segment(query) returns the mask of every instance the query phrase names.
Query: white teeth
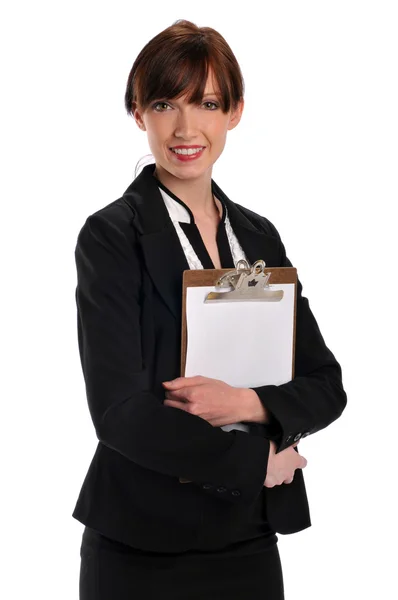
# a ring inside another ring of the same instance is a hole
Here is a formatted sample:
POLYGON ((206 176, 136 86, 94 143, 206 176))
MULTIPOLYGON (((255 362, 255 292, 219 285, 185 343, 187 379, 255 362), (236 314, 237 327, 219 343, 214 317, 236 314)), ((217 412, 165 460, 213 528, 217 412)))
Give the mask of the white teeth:
POLYGON ((187 149, 183 148, 185 149, 170 149, 174 152, 178 154, 184 154, 189 155, 194 154, 199 152, 204 148, 191 149, 187 149))

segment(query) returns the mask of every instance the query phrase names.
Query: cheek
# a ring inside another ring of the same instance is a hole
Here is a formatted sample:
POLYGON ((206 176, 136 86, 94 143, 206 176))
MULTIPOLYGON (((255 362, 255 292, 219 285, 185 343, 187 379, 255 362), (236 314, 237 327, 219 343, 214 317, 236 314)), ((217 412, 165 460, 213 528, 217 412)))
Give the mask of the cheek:
POLYGON ((218 144, 221 145, 225 144, 227 133, 227 131, 225 123, 216 123, 212 130, 212 136, 216 139, 218 144))
POLYGON ((158 145, 161 144, 163 139, 167 137, 167 124, 164 119, 162 120, 155 118, 147 121, 147 131, 148 141, 154 145, 158 145))
POLYGON ((159 134, 156 128, 150 128, 152 129, 147 129, 147 132, 148 142, 152 147, 156 147, 159 143, 159 134))

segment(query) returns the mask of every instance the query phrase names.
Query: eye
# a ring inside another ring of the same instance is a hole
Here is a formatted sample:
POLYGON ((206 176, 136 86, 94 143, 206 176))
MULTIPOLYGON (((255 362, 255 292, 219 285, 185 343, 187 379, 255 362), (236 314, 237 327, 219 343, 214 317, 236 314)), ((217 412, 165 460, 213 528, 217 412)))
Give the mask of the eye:
POLYGON ((157 110, 156 107, 159 105, 164 105, 168 106, 169 105, 165 102, 161 102, 163 101, 159 102, 156 102, 156 103, 152 105, 152 108, 157 112, 165 112, 161 110, 157 110))
MULTIPOLYGON (((161 105, 165 106, 169 106, 170 105, 166 102, 162 101, 158 101, 152 105, 152 108, 157 112, 165 112, 167 111, 159 110, 158 111, 157 106, 161 105)), ((206 105, 210 105, 209 104, 214 106, 214 108, 209 109, 211 110, 215 110, 220 106, 216 103, 211 101, 207 101, 202 104, 206 105)))
POLYGON ((214 102, 210 101, 208 101, 203 104, 212 104, 215 108, 211 110, 216 110, 218 108, 218 104, 214 102))

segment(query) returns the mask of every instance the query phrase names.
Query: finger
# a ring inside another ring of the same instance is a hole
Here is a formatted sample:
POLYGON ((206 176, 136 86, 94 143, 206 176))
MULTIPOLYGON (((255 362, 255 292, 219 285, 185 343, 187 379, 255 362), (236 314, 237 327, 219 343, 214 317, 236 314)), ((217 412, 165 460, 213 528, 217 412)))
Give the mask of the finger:
POLYGON ((277 484, 276 478, 271 474, 267 474, 266 477, 264 484, 265 487, 270 488, 275 487, 277 484))
POLYGON ((168 400, 164 400, 163 404, 167 406, 182 409, 186 408, 187 403, 185 402, 174 400, 166 399, 168 400))
POLYGON ((292 477, 285 480, 284 481, 283 483, 289 484, 292 483, 292 482, 294 478, 294 476, 292 476, 292 477))
POLYGON ((177 390, 169 391, 165 391, 166 398, 170 399, 174 399, 180 401, 189 401, 187 400, 192 394, 192 390, 189 388, 185 387, 177 390))
POLYGON ((170 391, 166 391, 164 396, 168 399, 177 401, 181 402, 185 402, 188 401, 188 397, 191 395, 188 388, 181 388, 180 390, 170 391))
POLYGON ((188 387, 193 385, 197 385, 203 382, 203 376, 197 375, 198 376, 184 377, 179 377, 175 379, 170 381, 165 381, 161 383, 169 389, 178 389, 182 387, 188 387))

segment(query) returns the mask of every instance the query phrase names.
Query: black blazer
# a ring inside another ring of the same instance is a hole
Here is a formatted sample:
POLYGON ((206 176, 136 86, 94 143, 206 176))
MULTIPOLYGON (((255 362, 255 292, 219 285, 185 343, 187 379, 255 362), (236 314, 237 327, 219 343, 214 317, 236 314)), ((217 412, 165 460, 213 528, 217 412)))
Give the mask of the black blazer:
MULTIPOLYGON (((292 445, 296 440, 325 428, 340 416, 346 405, 340 366, 324 341, 299 282, 297 291, 296 326, 295 378, 281 386, 269 385, 253 388, 273 416, 269 426, 249 422, 250 434, 239 430, 227 432, 188 412, 164 405, 165 393, 162 382, 180 376, 182 288, 182 274, 189 266, 153 175, 155 163, 145 167, 121 197, 88 217, 78 235, 75 253, 77 272, 76 300, 79 349, 89 409, 99 442, 85 478, 72 517, 107 536, 140 549, 164 552, 188 550, 198 537, 206 508, 221 507, 225 526, 232 528, 262 494, 268 520, 274 531, 284 534, 299 531, 311 525, 302 468, 297 469, 292 483, 265 489, 270 437, 277 442, 278 452, 292 445), (188 478, 193 483, 181 485, 179 477, 188 478)), ((212 191, 225 202, 232 227, 250 262, 263 258, 268 266, 291 266, 278 232, 269 220, 230 200, 212 179, 212 191)))

